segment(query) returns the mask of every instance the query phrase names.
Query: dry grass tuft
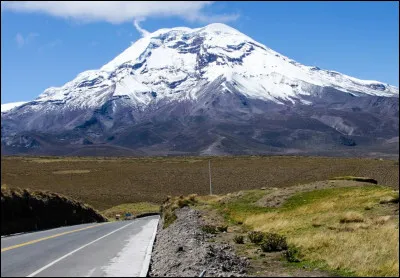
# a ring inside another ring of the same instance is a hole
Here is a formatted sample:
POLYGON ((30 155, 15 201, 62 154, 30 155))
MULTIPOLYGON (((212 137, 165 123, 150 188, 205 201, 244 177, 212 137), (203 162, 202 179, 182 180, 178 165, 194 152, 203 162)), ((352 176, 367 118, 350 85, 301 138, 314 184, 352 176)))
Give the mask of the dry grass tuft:
POLYGON ((385 215, 387 216, 381 216, 375 219, 374 220, 374 224, 377 225, 383 225, 387 223, 391 218, 391 216, 389 215, 385 215))
POLYGON ((357 212, 351 211, 350 212, 346 212, 340 219, 340 223, 355 223, 364 222, 364 218, 362 214, 357 212))

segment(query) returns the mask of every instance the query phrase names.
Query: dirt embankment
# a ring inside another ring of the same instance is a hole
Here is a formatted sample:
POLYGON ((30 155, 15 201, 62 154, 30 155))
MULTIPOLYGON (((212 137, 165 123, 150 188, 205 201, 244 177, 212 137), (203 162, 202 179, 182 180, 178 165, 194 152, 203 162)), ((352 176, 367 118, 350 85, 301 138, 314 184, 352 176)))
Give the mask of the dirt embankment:
POLYGON ((1 188, 1 235, 32 231, 59 227, 61 226, 95 222, 105 222, 107 219, 91 207, 62 195, 45 191, 32 191, 25 189, 14 188, 10 189, 3 186, 1 188))
POLYGON ((149 275, 152 277, 197 277, 205 270, 204 277, 210 276, 215 277, 221 276, 225 277, 234 276, 245 276, 246 270, 248 263, 247 259, 236 256, 231 245, 212 242, 209 241, 214 235, 205 233, 201 228, 204 223, 202 223, 201 215, 198 211, 188 207, 184 207, 175 211, 177 218, 168 228, 163 229, 163 223, 160 223, 153 251, 149 275))

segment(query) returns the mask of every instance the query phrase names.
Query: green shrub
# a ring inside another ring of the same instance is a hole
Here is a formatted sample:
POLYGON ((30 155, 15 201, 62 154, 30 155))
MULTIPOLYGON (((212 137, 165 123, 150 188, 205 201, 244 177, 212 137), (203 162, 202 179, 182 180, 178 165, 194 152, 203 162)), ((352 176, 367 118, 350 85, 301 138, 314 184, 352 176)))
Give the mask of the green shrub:
POLYGON ((189 194, 189 200, 192 202, 196 202, 196 197, 199 195, 195 194, 191 194, 190 196, 189 194))
POLYGON ((210 225, 205 225, 201 227, 202 231, 203 231, 210 234, 217 234, 218 231, 216 226, 210 225))
POLYGON ((240 244, 244 244, 244 236, 240 235, 236 235, 233 240, 234 240, 235 243, 240 244))
POLYGON ((177 216, 176 216, 174 211, 168 210, 170 211, 165 212, 164 217, 164 222, 163 226, 164 230, 166 228, 174 222, 177 218, 177 216))
POLYGON ((228 226, 224 225, 225 226, 218 226, 217 229, 219 232, 227 232, 228 226))
POLYGON ((300 256, 300 251, 297 247, 293 245, 289 245, 287 249, 284 254, 285 257, 288 262, 299 262, 301 261, 300 256))
POLYGON ((275 233, 266 233, 263 240, 260 245, 262 251, 267 252, 271 252, 278 251, 287 250, 288 246, 287 245, 286 237, 283 236, 275 233))
POLYGON ((186 198, 185 198, 181 196, 180 196, 177 202, 177 206, 178 204, 179 208, 182 208, 186 206, 194 205, 196 202, 195 195, 193 198, 193 196, 186 198))
POLYGON ((261 243, 263 241, 264 237, 264 233, 256 231, 252 231, 248 233, 248 237, 250 241, 251 242, 257 244, 261 243))

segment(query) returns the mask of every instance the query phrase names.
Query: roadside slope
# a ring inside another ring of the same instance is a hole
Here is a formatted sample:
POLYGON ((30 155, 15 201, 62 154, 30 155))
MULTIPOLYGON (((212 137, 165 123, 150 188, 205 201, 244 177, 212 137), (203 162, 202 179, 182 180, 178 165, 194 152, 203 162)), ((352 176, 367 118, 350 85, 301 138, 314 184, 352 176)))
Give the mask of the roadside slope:
POLYGON ((27 189, 12 188, 12 189, 2 186, 1 189, 1 233, 2 235, 46 229, 69 225, 97 222, 106 222, 107 220, 104 216, 89 206, 60 194, 46 191, 31 191, 27 189))
MULTIPOLYGON (((227 243, 236 257, 247 257, 249 263, 246 267, 246 276, 394 276, 398 276, 398 253, 399 193, 392 188, 373 183, 355 181, 346 176, 346 180, 319 181, 292 187, 280 188, 267 188, 243 191, 222 195, 182 197, 168 200, 163 206, 164 229, 159 233, 164 236, 163 245, 155 243, 154 259, 167 248, 176 251, 162 262, 156 261, 152 264, 154 277, 164 273, 155 271, 163 268, 174 269, 177 276, 185 276, 188 263, 183 260, 184 256, 179 254, 184 252, 178 246, 187 244, 188 240, 179 241, 179 237, 172 233, 173 228, 182 234, 191 229, 196 229, 192 234, 205 234, 204 244, 212 244, 216 247, 227 243), (187 205, 196 215, 197 226, 185 222, 183 210, 187 205), (251 232, 258 232, 261 236, 260 242, 255 242, 251 232), (283 245, 278 248, 272 247, 278 242, 283 245), (164 241, 168 236, 162 234, 169 234, 170 241, 164 241), (180 266, 185 262, 186 268, 180 266)), ((211 266, 212 262, 203 261, 195 264, 195 268, 211 266)))

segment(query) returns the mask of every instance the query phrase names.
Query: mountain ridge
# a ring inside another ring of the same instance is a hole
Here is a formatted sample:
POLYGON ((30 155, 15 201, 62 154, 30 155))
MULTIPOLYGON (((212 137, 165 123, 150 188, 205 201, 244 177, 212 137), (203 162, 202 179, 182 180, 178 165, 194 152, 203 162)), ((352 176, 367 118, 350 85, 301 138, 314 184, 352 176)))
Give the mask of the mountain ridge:
POLYGON ((361 136, 357 142, 368 142, 365 147, 376 146, 385 149, 386 140, 395 137, 398 126, 398 88, 378 81, 361 80, 336 72, 303 65, 259 43, 227 25, 217 23, 194 29, 183 27, 158 30, 138 40, 119 55, 99 69, 82 72, 76 78, 60 87, 49 87, 33 101, 18 106, 2 114, 2 149, 12 153, 36 150, 46 152, 45 144, 31 138, 24 141, 24 134, 49 134, 53 137, 68 134, 61 142, 50 144, 61 145, 67 140, 69 146, 112 145, 146 153, 175 153, 204 154, 213 149, 219 154, 234 153, 303 152, 307 141, 316 143, 315 149, 326 150, 326 146, 334 147, 337 142, 348 147, 357 146, 348 136, 361 136), (250 121, 256 121, 261 118, 266 123, 272 119, 283 121, 280 126, 276 123, 253 125, 252 131, 238 136, 235 130, 250 121), (301 129, 295 126, 298 121, 312 138, 295 139, 301 129), (183 147, 188 142, 178 140, 184 133, 196 148, 183 147), (208 130, 200 129, 198 119, 209 122, 208 130), (161 123, 167 126, 176 120, 176 125, 171 127, 172 132, 166 130, 161 123), (328 128, 323 135, 318 128, 324 130, 328 128), (230 131, 221 131, 228 126, 230 131), (347 136, 344 141, 340 136, 347 136), (275 136, 280 139, 270 139, 275 136))

